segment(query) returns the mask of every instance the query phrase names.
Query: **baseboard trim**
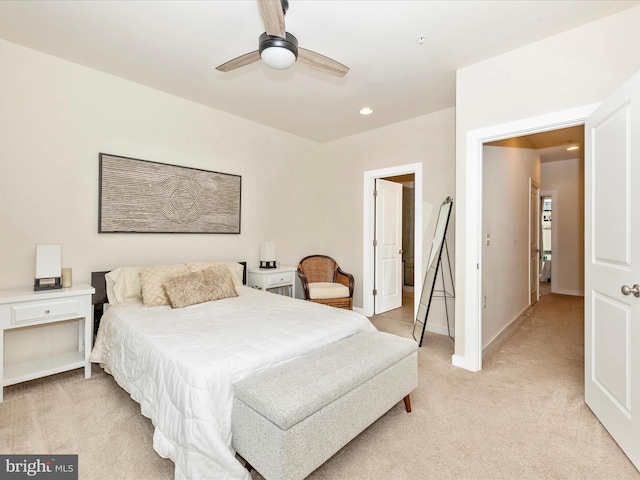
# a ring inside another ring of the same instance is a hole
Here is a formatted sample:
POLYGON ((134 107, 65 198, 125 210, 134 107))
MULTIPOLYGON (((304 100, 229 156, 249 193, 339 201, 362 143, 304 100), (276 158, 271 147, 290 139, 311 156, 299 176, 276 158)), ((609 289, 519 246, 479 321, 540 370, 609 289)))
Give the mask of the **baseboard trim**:
POLYGON ((482 350, 482 355, 483 357, 489 353, 499 345, 508 336, 520 325, 530 307, 529 307, 519 315, 500 331, 482 350))

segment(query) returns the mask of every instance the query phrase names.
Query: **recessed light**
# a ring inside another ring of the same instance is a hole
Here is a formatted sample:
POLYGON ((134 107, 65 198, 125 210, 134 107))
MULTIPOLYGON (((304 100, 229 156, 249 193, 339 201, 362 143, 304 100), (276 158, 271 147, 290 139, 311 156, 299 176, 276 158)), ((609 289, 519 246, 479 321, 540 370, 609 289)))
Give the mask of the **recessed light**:
POLYGON ((426 40, 426 37, 421 35, 421 36, 418 37, 417 40, 416 40, 418 44, 424 44, 426 40))
POLYGON ((365 115, 369 115, 373 113, 373 109, 372 109, 369 107, 365 107, 360 110, 360 114, 365 115))

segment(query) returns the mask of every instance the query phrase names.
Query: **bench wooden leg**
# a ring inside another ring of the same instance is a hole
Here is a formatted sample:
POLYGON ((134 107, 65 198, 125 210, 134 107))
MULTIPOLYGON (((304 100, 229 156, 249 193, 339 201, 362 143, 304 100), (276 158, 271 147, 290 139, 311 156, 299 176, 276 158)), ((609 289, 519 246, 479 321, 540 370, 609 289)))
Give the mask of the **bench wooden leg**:
POLYGON ((412 410, 411 409, 410 395, 408 395, 404 397, 404 402, 406 410, 409 414, 412 410))
POLYGON ((236 455, 239 461, 240 460, 242 461, 240 462, 250 473, 253 469, 252 465, 248 463, 248 461, 238 454, 236 454, 236 455))

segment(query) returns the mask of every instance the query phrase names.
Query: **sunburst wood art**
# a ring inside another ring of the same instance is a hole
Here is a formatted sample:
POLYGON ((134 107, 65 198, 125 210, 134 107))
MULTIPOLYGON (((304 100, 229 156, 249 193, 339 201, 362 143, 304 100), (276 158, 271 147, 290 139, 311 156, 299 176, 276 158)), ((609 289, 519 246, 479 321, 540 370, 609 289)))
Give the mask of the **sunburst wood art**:
POLYGON ((241 176, 100 153, 99 158, 99 233, 240 233, 241 189, 241 176))

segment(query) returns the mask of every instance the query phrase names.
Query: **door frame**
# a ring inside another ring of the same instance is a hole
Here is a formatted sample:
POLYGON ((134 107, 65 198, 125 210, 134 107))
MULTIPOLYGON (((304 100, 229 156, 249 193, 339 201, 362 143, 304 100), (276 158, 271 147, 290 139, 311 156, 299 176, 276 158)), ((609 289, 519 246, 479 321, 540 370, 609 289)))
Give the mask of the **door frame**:
POLYGON ((373 248, 374 230, 375 201, 374 199, 375 179, 408 174, 414 174, 415 180, 414 249, 414 318, 417 311, 416 292, 422 292, 422 268, 423 216, 422 212, 423 182, 422 163, 414 163, 364 172, 363 205, 363 273, 362 277, 363 291, 363 315, 368 316, 373 316, 374 306, 373 288, 374 284, 374 265, 375 261, 373 248))
POLYGON ((480 371, 482 367, 482 242, 483 144, 494 141, 580 125, 584 124, 586 119, 597 107, 600 103, 596 103, 566 110, 468 131, 466 137, 466 160, 462 174, 466 180, 466 194, 464 204, 464 213, 456 215, 457 223, 463 226, 456 231, 465 231, 466 235, 456 236, 455 259, 465 259, 460 268, 456 268, 458 285, 466 292, 464 298, 456 297, 455 308, 457 322, 462 321, 464 325, 464 353, 459 355, 460 347, 457 342, 456 352, 452 358, 452 365, 472 371, 480 371))

